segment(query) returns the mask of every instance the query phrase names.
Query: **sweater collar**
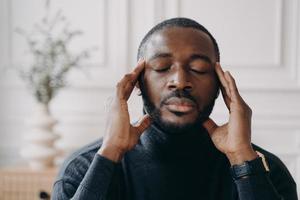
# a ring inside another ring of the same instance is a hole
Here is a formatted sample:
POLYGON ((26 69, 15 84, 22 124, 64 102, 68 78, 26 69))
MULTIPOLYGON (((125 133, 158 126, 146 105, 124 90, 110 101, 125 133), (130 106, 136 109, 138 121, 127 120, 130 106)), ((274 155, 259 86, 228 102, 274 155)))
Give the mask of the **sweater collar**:
POLYGON ((190 158, 201 157, 207 158, 206 157, 211 155, 216 152, 216 150, 213 144, 207 131, 202 127, 200 127, 199 131, 191 133, 173 134, 164 132, 164 131, 154 124, 151 124, 149 128, 142 134, 141 139, 141 143, 146 152, 151 155, 155 155, 161 158, 169 158, 167 159, 176 158, 182 158, 186 157, 190 158))

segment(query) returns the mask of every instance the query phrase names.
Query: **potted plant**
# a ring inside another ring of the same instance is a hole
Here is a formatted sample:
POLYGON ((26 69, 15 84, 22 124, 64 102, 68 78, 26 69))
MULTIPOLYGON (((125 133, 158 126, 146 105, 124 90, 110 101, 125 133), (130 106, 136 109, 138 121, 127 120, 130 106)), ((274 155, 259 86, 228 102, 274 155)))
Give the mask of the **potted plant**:
POLYGON ((90 53, 94 49, 86 49, 76 53, 71 51, 70 45, 76 37, 83 33, 78 30, 71 30, 67 20, 60 10, 53 15, 50 11, 50 1, 46 1, 45 16, 38 23, 33 26, 31 34, 19 28, 15 31, 26 39, 32 61, 30 65, 17 67, 18 72, 33 95, 37 103, 36 111, 32 116, 28 122, 29 127, 29 131, 25 136, 25 145, 21 150, 21 154, 28 162, 32 168, 43 168, 53 166, 54 160, 58 153, 54 146, 54 142, 58 139, 58 135, 54 133, 53 128, 57 122, 51 115, 49 108, 49 104, 61 88, 66 87, 66 76, 73 68, 79 68, 82 61, 88 58, 90 53))

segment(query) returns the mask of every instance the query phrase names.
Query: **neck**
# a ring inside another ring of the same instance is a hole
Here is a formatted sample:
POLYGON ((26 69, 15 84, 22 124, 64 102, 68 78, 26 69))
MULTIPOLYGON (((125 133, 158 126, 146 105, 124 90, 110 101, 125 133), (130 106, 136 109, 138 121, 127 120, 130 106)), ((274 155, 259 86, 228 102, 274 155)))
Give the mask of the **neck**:
POLYGON ((174 134, 174 133, 167 132, 163 130, 158 126, 154 124, 152 124, 147 131, 143 134, 141 139, 144 144, 147 150, 160 155, 167 155, 168 157, 172 156, 176 157, 181 156, 193 156, 202 152, 205 153, 211 149, 210 142, 210 138, 206 130, 202 126, 186 132, 178 133, 174 134))

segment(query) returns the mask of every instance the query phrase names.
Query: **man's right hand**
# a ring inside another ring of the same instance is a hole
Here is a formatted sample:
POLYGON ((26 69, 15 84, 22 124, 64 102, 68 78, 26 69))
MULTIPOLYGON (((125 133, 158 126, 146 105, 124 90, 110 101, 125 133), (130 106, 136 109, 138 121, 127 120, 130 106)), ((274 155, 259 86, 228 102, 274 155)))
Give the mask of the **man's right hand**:
POLYGON ((141 120, 134 126, 130 124, 130 116, 129 116, 127 100, 128 100, 137 82, 138 77, 145 67, 145 62, 142 60, 140 60, 137 65, 135 69, 130 73, 126 74, 118 83, 116 87, 116 94, 115 94, 108 114, 106 127, 106 131, 101 148, 99 149, 98 153, 103 156, 115 162, 119 162, 124 154, 126 152, 132 149, 137 143, 139 139, 141 134, 147 129, 151 122, 149 115, 143 116, 141 120))

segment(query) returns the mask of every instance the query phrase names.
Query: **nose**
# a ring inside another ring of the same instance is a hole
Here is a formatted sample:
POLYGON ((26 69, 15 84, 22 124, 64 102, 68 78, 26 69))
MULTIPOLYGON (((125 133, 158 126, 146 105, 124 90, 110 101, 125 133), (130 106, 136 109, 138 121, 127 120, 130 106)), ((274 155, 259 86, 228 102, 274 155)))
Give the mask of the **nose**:
POLYGON ((191 90, 192 88, 192 83, 190 82, 188 72, 182 67, 177 67, 177 68, 173 73, 169 80, 167 85, 170 90, 191 90))

